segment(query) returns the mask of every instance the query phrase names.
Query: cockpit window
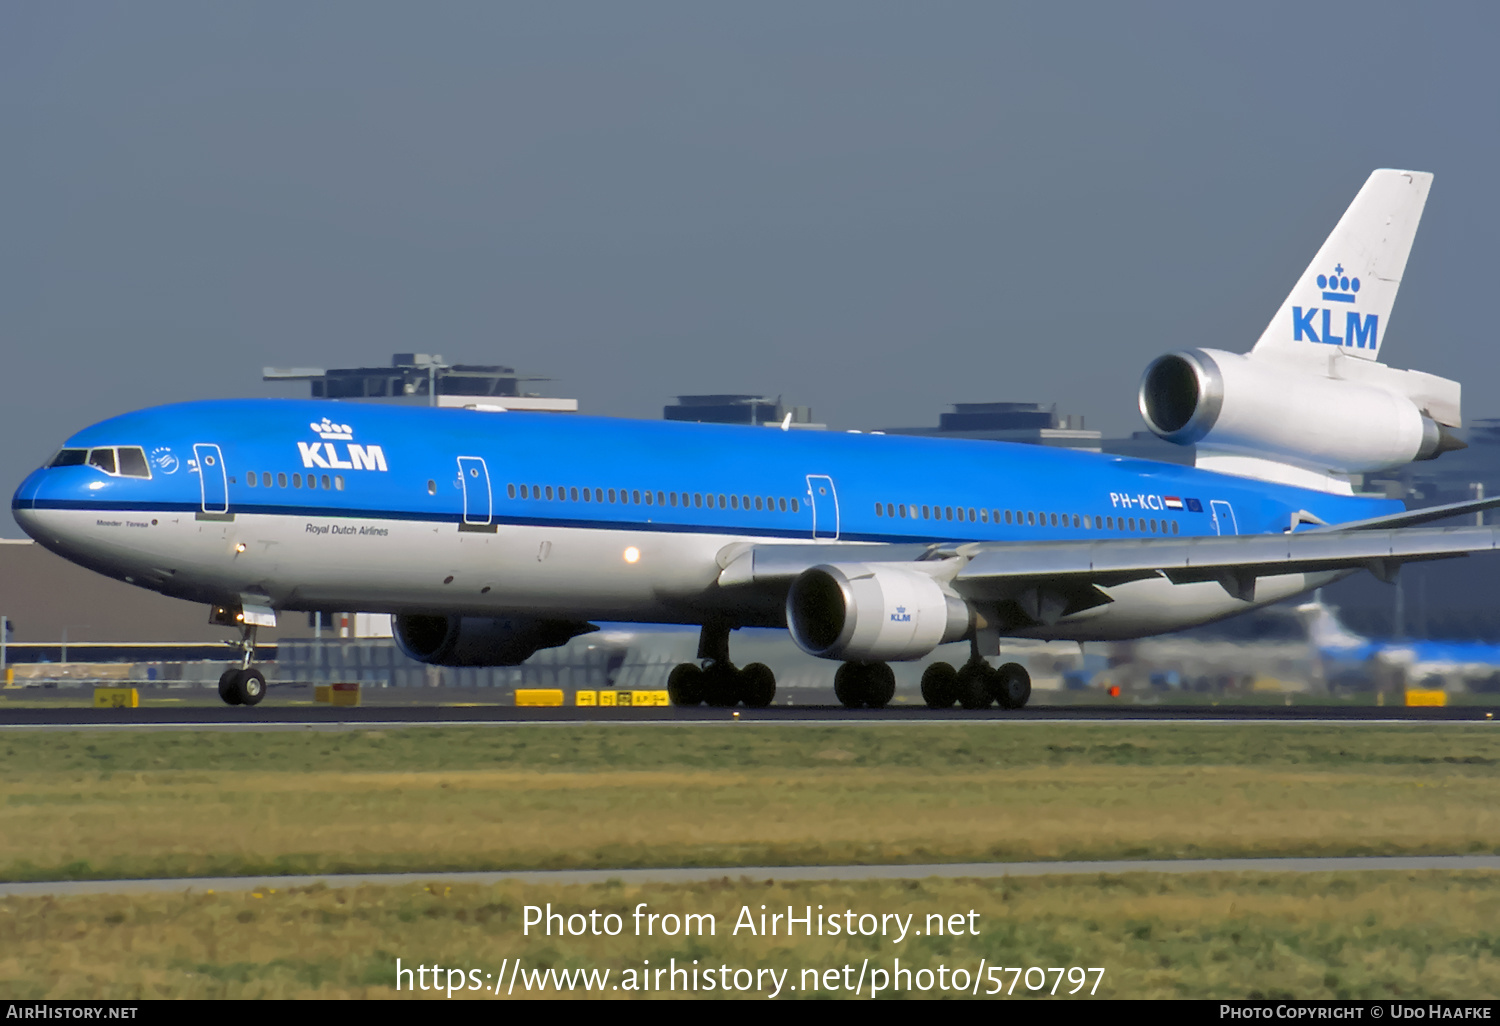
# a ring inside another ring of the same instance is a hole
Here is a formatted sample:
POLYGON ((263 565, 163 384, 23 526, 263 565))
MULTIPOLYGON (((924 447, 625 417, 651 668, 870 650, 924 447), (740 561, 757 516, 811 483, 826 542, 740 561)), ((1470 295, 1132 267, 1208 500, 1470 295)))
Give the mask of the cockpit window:
POLYGON ((126 477, 147 478, 151 476, 143 448, 139 447, 122 447, 117 449, 118 461, 118 473, 126 477))
POLYGON ((88 462, 92 466, 96 467, 108 474, 115 475, 116 467, 115 452, 113 448, 95 448, 90 451, 88 462))
POLYGON ((47 466, 51 467, 82 466, 87 460, 88 450, 80 448, 63 448, 47 466))
POLYGON ((143 447, 135 446, 97 447, 92 449, 74 448, 63 448, 48 465, 49 468, 88 465, 110 475, 148 479, 152 477, 143 447))

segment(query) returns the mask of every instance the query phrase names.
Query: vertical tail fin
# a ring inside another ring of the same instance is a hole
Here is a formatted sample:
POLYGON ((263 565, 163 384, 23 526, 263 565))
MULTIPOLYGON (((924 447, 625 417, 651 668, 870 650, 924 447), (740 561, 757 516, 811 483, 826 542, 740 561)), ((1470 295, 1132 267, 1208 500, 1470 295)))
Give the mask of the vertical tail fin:
POLYGON ((1337 346, 1345 354, 1376 361, 1434 175, 1426 172, 1380 169, 1372 173, 1252 350, 1256 353, 1315 345, 1337 346))

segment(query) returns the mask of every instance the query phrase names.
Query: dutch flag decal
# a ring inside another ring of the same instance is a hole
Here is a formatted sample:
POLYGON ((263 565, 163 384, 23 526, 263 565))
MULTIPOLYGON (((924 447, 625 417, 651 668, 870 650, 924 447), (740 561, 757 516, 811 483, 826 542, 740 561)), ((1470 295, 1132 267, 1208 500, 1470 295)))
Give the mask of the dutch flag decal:
POLYGON ((1163 496, 1164 502, 1168 509, 1177 510, 1183 509, 1183 502, 1179 497, 1169 496, 1163 496))

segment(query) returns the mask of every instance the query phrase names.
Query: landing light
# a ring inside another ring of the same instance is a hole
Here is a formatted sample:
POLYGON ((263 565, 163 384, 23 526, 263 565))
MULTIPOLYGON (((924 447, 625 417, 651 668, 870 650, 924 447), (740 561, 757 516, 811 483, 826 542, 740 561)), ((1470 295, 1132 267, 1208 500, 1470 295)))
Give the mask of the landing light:
POLYGON ((236 553, 242 553, 246 551, 246 546, 244 543, 240 543, 235 546, 236 553))
POLYGON ((634 564, 640 559, 640 550, 632 545, 624 550, 624 559, 627 563, 634 564))

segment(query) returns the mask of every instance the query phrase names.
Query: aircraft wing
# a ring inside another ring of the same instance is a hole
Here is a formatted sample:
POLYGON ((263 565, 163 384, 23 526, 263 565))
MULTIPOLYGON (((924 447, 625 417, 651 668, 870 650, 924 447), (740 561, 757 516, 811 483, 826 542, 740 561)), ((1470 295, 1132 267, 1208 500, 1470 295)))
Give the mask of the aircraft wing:
POLYGON ((986 544, 954 575, 954 586, 1019 579, 1070 579, 1104 586, 1159 575, 1177 583, 1219 581, 1235 597, 1249 597, 1256 577, 1348 569, 1367 569, 1383 580, 1391 580, 1401 563, 1456 557, 1500 548, 1500 530, 1490 527, 1464 527, 1399 529, 1179 538, 1136 538, 1042 543, 1015 547, 986 544))
POLYGON ((1218 581, 1232 596, 1251 599, 1256 577, 1348 569, 1367 569, 1383 580, 1391 580, 1402 563, 1455 557, 1500 549, 1500 528, 1470 527, 1373 529, 1207 537, 1116 538, 1039 542, 975 542, 944 544, 733 545, 721 555, 720 585, 785 585, 805 570, 823 563, 935 563, 933 575, 949 581, 968 598, 1001 597, 1027 582, 1052 581, 1105 587, 1161 575, 1175 583, 1218 581))

